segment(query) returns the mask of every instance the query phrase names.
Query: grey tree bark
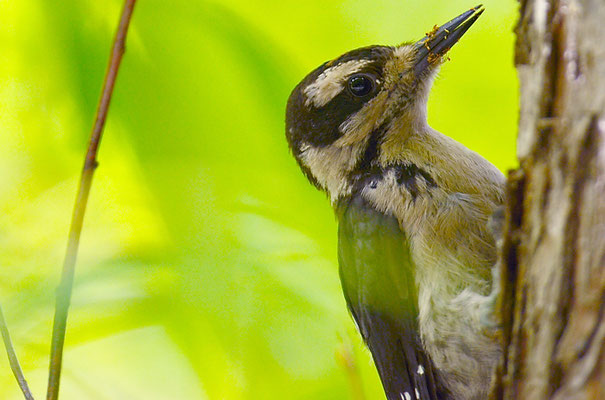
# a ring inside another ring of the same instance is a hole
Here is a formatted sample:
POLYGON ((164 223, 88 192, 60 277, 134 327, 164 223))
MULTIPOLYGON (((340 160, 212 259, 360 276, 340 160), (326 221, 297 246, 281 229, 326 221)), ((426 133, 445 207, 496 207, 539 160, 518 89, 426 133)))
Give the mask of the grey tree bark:
POLYGON ((506 222, 502 250, 501 282, 503 290, 500 309, 504 329, 502 338, 505 357, 498 370, 492 397, 498 399, 581 399, 592 400, 605 399, 605 37, 605 0, 520 0, 520 18, 517 28, 516 62, 521 88, 519 132, 517 147, 520 168, 510 173, 507 194, 506 222))

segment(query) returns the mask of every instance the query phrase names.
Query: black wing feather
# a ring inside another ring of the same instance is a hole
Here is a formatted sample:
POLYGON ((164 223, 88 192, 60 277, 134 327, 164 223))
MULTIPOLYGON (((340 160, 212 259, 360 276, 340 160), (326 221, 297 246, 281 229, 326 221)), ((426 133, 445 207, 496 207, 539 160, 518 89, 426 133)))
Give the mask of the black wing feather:
POLYGON ((437 383, 430 359, 423 349, 418 331, 417 295, 415 287, 413 266, 410 256, 409 246, 396 218, 376 211, 360 197, 356 196, 339 205, 339 260, 341 280, 346 301, 363 337, 373 356, 388 400, 427 399, 447 399, 445 392, 437 383))

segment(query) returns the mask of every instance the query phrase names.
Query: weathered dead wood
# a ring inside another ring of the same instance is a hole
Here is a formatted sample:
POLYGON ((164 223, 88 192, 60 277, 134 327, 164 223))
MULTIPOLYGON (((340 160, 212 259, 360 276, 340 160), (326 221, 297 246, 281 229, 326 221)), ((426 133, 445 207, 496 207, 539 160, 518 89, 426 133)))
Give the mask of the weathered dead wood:
POLYGON ((517 151, 521 167, 509 177, 502 274, 503 296, 500 309, 503 321, 505 358, 498 372, 493 397, 500 399, 605 399, 605 18, 605 0, 522 0, 517 33, 516 61, 521 87, 521 105, 517 151))

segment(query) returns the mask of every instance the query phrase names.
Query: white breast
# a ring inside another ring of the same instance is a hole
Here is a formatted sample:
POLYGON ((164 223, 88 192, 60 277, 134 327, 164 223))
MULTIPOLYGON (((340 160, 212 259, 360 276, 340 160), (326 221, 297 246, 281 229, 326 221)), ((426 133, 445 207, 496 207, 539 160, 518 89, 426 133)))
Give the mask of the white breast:
POLYGON ((485 242, 486 217, 477 214, 472 202, 482 200, 459 194, 449 194, 438 188, 432 188, 430 193, 413 197, 390 176, 386 176, 380 182, 362 192, 365 198, 381 211, 396 215, 409 241, 415 270, 415 278, 418 291, 419 327, 424 346, 443 380, 456 399, 486 399, 492 372, 500 356, 500 349, 494 334, 485 323, 488 318, 485 314, 491 310, 493 300, 490 296, 491 282, 489 255, 496 252, 494 246, 485 242))

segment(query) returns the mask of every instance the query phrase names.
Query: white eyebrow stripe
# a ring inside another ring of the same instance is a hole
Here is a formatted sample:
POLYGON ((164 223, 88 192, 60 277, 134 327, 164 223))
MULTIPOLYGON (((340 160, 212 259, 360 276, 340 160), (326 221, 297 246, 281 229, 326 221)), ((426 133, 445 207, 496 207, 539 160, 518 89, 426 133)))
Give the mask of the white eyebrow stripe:
POLYGON ((363 67, 372 61, 366 59, 364 60, 353 60, 342 63, 327 69, 319 75, 315 81, 304 89, 304 93, 306 97, 305 105, 309 106, 312 104, 316 107, 321 107, 327 104, 343 90, 344 86, 344 82, 347 77, 361 70, 363 67))

